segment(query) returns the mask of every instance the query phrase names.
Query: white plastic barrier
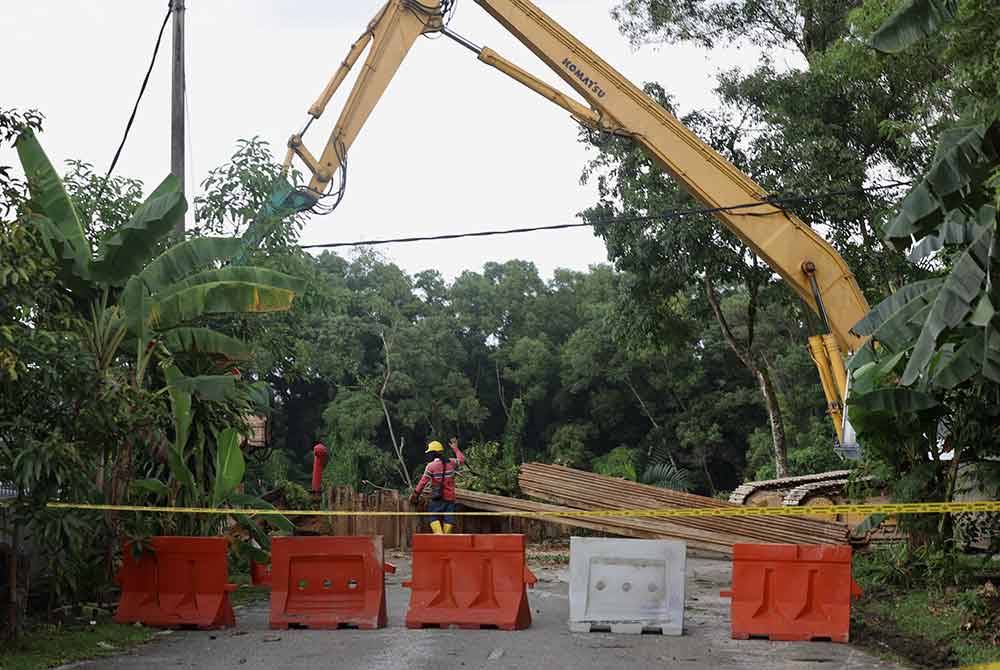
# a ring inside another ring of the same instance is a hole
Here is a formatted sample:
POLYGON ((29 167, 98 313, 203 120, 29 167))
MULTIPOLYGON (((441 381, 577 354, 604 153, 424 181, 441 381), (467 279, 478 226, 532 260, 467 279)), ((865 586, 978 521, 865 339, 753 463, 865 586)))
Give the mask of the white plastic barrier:
POLYGON ((614 633, 639 634, 643 632, 659 632, 665 635, 681 635, 683 630, 683 614, 685 598, 685 577, 686 543, 682 541, 662 540, 596 538, 572 537, 570 557, 570 610, 569 629, 574 632, 607 631, 614 633))

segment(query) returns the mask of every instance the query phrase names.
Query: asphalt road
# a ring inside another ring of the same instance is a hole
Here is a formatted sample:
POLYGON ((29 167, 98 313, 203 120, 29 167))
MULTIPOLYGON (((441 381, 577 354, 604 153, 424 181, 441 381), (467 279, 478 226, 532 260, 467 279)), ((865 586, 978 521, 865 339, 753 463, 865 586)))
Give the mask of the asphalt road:
POLYGON ((153 642, 129 654, 76 665, 79 669, 148 670, 152 668, 179 668, 259 670, 341 668, 347 669, 468 670, 523 670, 533 668, 585 670, 618 669, 624 666, 694 670, 733 670, 753 667, 780 670, 901 668, 849 645, 826 643, 781 643, 757 640, 737 641, 729 639, 728 604, 718 593, 729 586, 730 562, 688 557, 687 566, 685 633, 681 638, 656 635, 629 636, 604 633, 570 633, 567 628, 568 600, 567 570, 532 566, 540 582, 529 594, 533 617, 531 629, 514 632, 491 630, 407 630, 402 623, 410 592, 400 584, 409 577, 409 562, 402 556, 389 558, 399 567, 397 574, 387 576, 389 627, 373 631, 268 630, 268 602, 253 603, 237 610, 238 628, 211 632, 164 632, 153 642))

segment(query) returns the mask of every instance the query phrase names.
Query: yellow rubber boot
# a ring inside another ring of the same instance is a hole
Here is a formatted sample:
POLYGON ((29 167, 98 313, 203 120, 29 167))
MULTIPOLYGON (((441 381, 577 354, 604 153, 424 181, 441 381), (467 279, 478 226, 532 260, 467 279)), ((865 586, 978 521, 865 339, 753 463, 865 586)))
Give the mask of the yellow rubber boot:
POLYGON ((446 534, 451 534, 453 529, 453 525, 448 523, 444 523, 443 526, 443 533, 446 534))
POLYGON ((447 531, 443 531, 441 521, 435 520, 429 523, 433 534, 442 534, 447 531))

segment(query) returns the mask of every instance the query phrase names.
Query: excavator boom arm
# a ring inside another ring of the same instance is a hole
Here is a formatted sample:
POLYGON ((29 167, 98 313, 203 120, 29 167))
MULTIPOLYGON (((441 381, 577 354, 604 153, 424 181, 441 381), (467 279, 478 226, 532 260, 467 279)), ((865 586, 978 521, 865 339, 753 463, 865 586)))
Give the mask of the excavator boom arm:
POLYGON ((292 136, 289 145, 307 164, 314 176, 309 188, 320 193, 417 37, 422 33, 443 31, 478 53, 480 59, 570 112, 581 123, 632 137, 660 167, 676 180, 774 270, 823 318, 832 334, 823 346, 812 347, 831 409, 846 400, 842 353, 856 351, 864 341, 850 330, 870 309, 844 259, 820 236, 792 213, 769 202, 762 188, 694 134, 676 118, 528 0, 474 0, 568 84, 590 105, 589 109, 489 50, 454 35, 443 24, 440 0, 390 0, 369 27, 364 42, 360 40, 310 113, 317 118, 330 97, 367 42, 371 43, 369 56, 321 158, 315 159, 302 147, 301 135, 292 136))
POLYGON ((677 119, 528 0, 474 0, 609 120, 632 135, 646 153, 706 208, 723 208, 761 200, 760 207, 718 211, 715 216, 793 287, 797 294, 818 313, 820 307, 808 276, 813 271, 829 325, 843 351, 855 351, 862 342, 850 329, 867 314, 869 307, 853 275, 841 256, 818 234, 792 214, 765 202, 767 194, 760 186, 705 143, 677 119))

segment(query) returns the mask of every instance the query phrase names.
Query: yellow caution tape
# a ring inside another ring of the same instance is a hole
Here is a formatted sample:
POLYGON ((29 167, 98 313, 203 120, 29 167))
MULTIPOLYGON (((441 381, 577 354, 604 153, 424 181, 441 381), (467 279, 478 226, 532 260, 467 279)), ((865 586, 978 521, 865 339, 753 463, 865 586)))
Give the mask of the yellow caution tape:
POLYGON ((1000 661, 995 662, 991 662, 960 667, 955 670, 1000 670, 1000 661))
MULTIPOLYGON (((975 502, 949 502, 826 505, 801 507, 733 507, 654 509, 541 511, 475 511, 450 513, 456 516, 507 517, 637 518, 810 516, 887 514, 885 515, 1000 512, 1000 501, 979 501, 975 502)), ((46 506, 51 509, 65 509, 175 514, 241 514, 253 516, 376 516, 395 517, 418 516, 439 516, 441 512, 401 511, 314 510, 298 510, 114 505, 50 502, 46 506)))

